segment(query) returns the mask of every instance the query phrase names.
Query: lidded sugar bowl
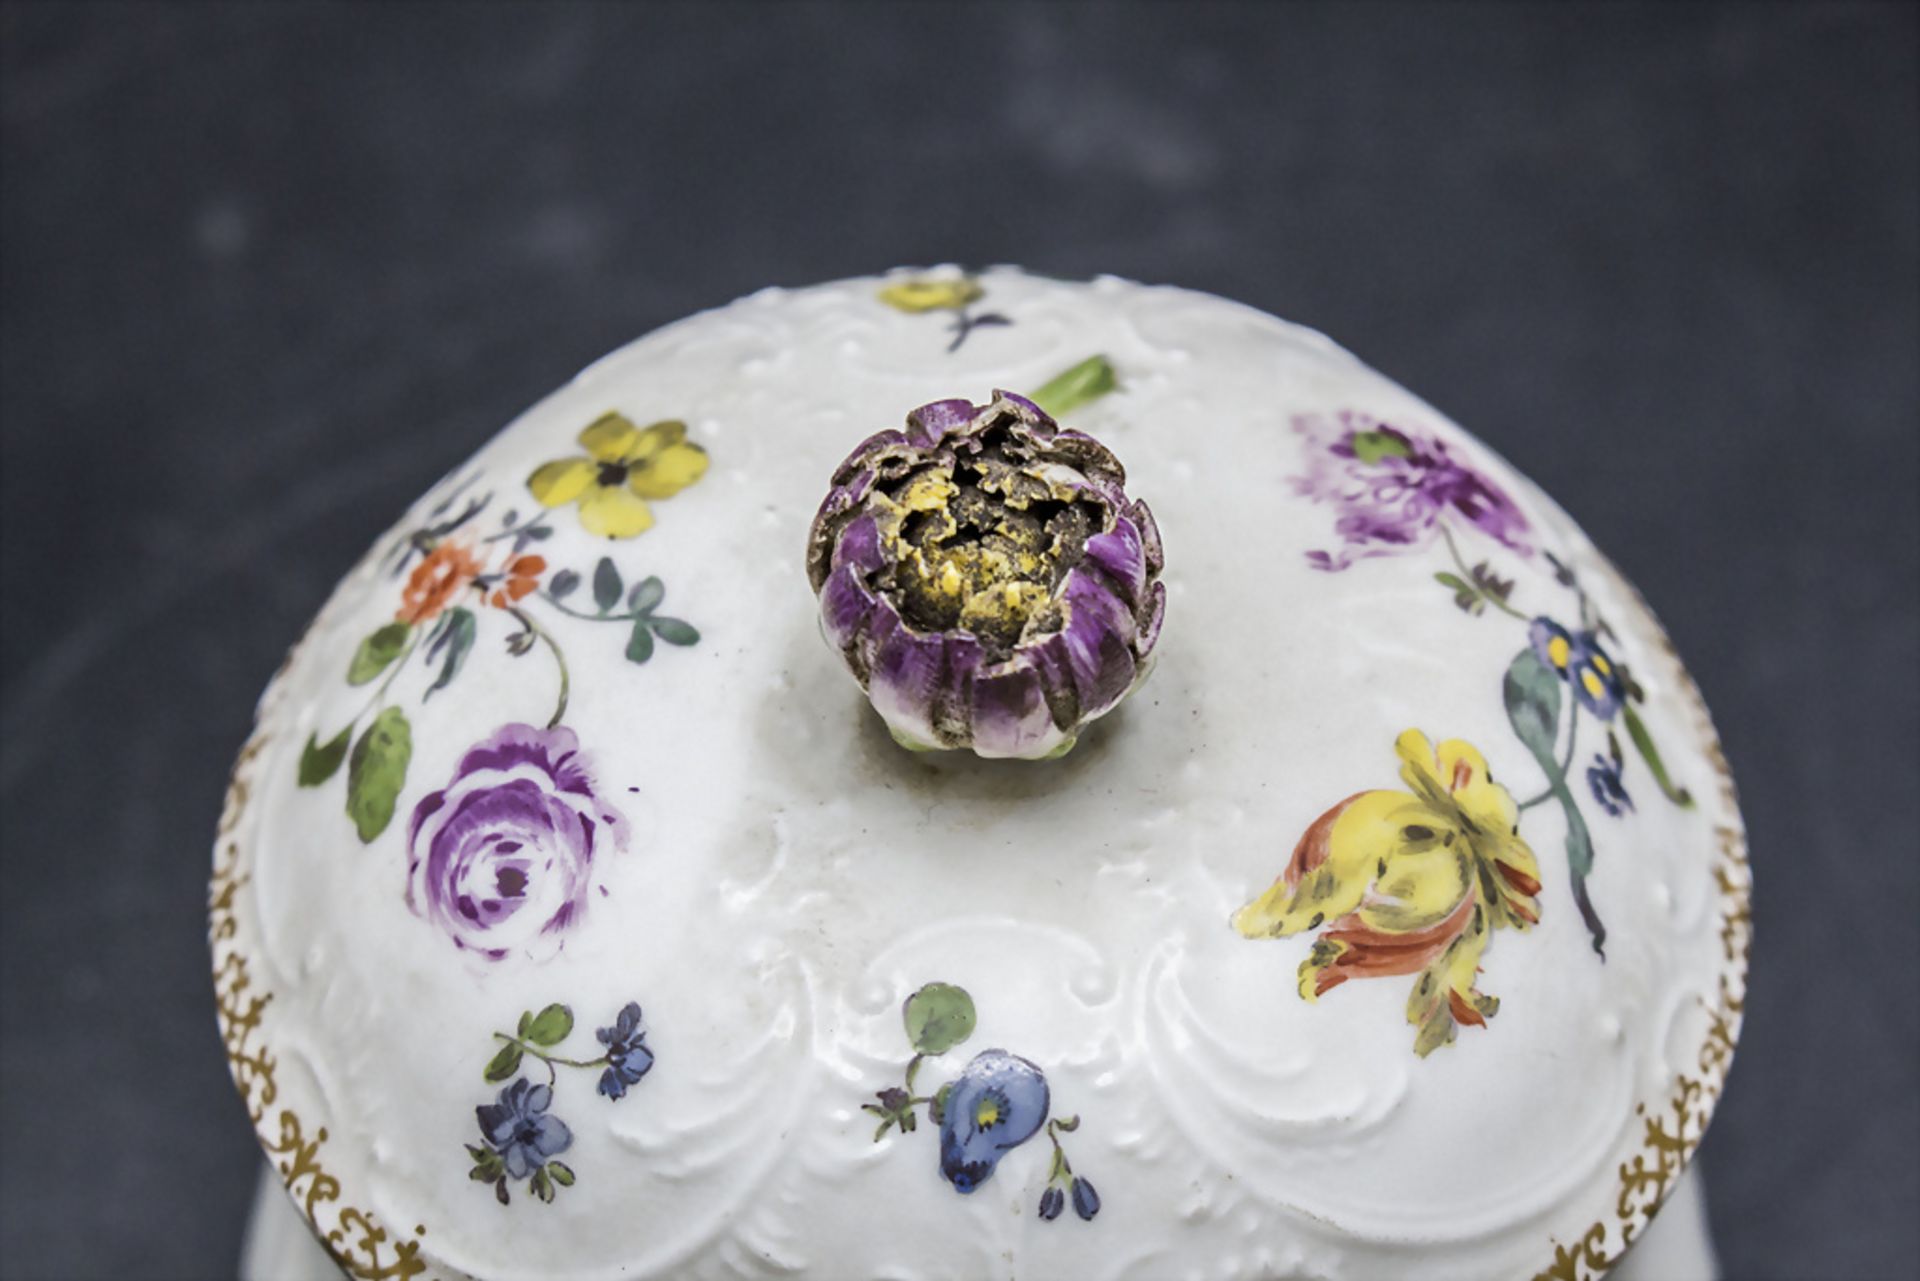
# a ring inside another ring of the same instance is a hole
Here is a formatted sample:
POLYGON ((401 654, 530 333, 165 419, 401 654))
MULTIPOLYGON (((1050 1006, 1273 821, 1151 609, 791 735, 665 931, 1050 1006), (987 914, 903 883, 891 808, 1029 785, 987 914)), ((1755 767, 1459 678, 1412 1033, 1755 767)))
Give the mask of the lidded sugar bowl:
POLYGON ((450 472, 352 569, 272 682, 236 768, 215 851, 211 920, 218 1015, 237 1086, 280 1190, 338 1270, 362 1278, 1589 1278, 1610 1272, 1676 1186, 1721 1093, 1740 1025, 1749 928, 1744 837, 1730 776, 1699 693, 1647 606, 1557 505, 1457 425, 1318 335, 1220 299, 1176 289, 942 268, 756 295, 652 334, 590 367, 450 472))

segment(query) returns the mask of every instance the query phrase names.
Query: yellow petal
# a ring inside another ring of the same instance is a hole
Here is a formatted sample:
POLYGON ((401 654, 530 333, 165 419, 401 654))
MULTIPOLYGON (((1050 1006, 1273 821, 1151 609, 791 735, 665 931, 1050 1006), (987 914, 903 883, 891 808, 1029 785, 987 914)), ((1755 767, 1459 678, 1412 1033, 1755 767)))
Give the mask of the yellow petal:
POLYGON ((629 461, 643 461, 648 460, 685 441, 687 428, 685 423, 677 420, 662 420, 638 431, 627 456, 629 461))
POLYGON ((635 463, 628 482, 635 494, 648 499, 662 499, 670 497, 699 479, 708 470, 709 460, 705 451, 697 445, 679 443, 671 446, 648 460, 635 463))
POLYGON ((1388 934, 1404 934, 1433 928, 1453 914, 1472 890, 1475 872, 1466 840, 1450 831, 1451 841, 1428 839, 1418 851, 1404 847, 1386 861, 1386 871, 1375 879, 1374 892, 1357 913, 1368 926, 1388 934))
POLYGON ((1418 1029, 1414 1049, 1421 1058, 1455 1040, 1457 1028, 1455 997, 1468 1020, 1481 1023, 1498 1009, 1497 1000, 1472 990, 1489 932, 1484 913, 1475 910, 1467 926, 1445 951, 1419 974, 1407 1006, 1407 1021, 1418 1029))
POLYGON ((1540 885, 1540 870, 1534 852, 1518 835, 1506 832, 1479 834, 1474 841, 1477 852, 1487 867, 1491 888, 1485 897, 1494 925, 1526 930, 1539 919, 1541 908, 1536 896, 1540 885))
POLYGON ((604 462, 620 462, 630 460, 642 434, 628 418, 616 412, 608 412, 581 431, 578 437, 579 444, 595 459, 604 462))
POLYGON ((1319 981, 1322 973, 1331 967, 1349 950, 1349 946, 1343 941, 1322 937, 1315 942, 1308 958, 1297 968, 1297 985, 1300 996, 1309 1003, 1316 1003, 1319 995, 1319 981))
POLYGON ((590 459, 577 457, 552 461, 541 466, 528 478, 527 485, 532 494, 544 507, 555 507, 577 500, 592 482, 596 474, 596 466, 590 459))
POLYGON ((1324 859, 1315 852, 1316 865, 1303 870, 1297 885, 1289 886, 1285 877, 1235 913, 1233 928, 1248 938, 1283 937, 1315 928, 1358 908, 1383 861, 1393 857, 1403 840, 1402 830, 1409 826, 1437 827, 1446 821, 1406 793, 1381 790, 1358 794, 1327 814, 1308 831, 1307 841, 1323 830, 1325 839, 1324 859))
POLYGON ((1410 728, 1402 732, 1395 741, 1395 749, 1402 762, 1401 776, 1414 792, 1430 803, 1445 803, 1447 789, 1438 775, 1433 746, 1425 734, 1417 729, 1410 728))
POLYGON ((580 502, 580 518, 582 526, 592 534, 613 539, 631 538, 650 528, 653 522, 650 510, 645 502, 625 487, 595 485, 580 502))
POLYGON ((960 278, 946 280, 924 279, 908 279, 882 288, 878 295, 883 303, 908 313, 921 313, 934 310, 963 308, 983 295, 984 289, 972 279, 960 278))

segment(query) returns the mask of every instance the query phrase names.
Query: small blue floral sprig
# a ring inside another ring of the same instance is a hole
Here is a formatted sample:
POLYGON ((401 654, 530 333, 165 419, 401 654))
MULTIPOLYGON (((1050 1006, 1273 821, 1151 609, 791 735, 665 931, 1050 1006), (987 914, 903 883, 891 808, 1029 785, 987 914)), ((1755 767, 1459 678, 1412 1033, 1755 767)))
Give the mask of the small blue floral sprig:
POLYGON ((1100 1211, 1100 1198, 1091 1181, 1075 1176, 1059 1136, 1079 1129, 1079 1115, 1049 1119, 1050 1090, 1043 1071, 1030 1061, 997 1048, 978 1052, 955 1078, 930 1095, 914 1094, 915 1079, 924 1060, 942 1055, 966 1041, 975 1029, 976 1013, 969 993, 954 985, 933 982, 916 991, 903 1005, 903 1022, 915 1054, 906 1067, 904 1085, 882 1090, 862 1109, 882 1118, 873 1138, 877 1143, 896 1127, 904 1134, 917 1129, 917 1108, 927 1106, 929 1122, 940 1130, 939 1170, 959 1194, 970 1194, 991 1177, 1003 1157, 1044 1129, 1054 1151, 1048 1182, 1037 1207, 1043 1222, 1058 1218, 1069 1199, 1082 1220, 1090 1220, 1100 1211))
POLYGON ((605 1051, 595 1059, 574 1059, 549 1052, 572 1034, 575 1020, 569 1006, 553 1003, 536 1013, 523 1011, 513 1034, 495 1032, 495 1039, 504 1043, 484 1068, 484 1079, 497 1083, 515 1077, 529 1054, 546 1066, 549 1082, 535 1085, 522 1075, 501 1090, 495 1102, 474 1109, 484 1145, 465 1145, 473 1164, 468 1176, 474 1181, 491 1185, 501 1206, 510 1203, 509 1183, 525 1180, 528 1192, 544 1203, 552 1203, 559 1187, 572 1187, 576 1176, 569 1166, 555 1158, 572 1146, 572 1132, 565 1122, 550 1113, 559 1068, 602 1069, 597 1089, 604 1096, 617 1102, 652 1069, 654 1056, 646 1044, 641 1007, 630 1001, 618 1014, 612 1026, 597 1029, 595 1035, 605 1051))

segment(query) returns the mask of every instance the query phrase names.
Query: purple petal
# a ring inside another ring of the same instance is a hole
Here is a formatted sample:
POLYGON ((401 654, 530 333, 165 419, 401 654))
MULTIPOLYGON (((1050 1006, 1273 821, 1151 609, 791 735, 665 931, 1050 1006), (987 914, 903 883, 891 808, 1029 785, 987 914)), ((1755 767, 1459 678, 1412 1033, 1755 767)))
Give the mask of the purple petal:
POLYGON ((1017 657, 1001 670, 977 674, 972 684, 971 728, 973 750, 982 757, 1029 757, 1044 753, 1062 737, 1056 728, 1043 694, 1040 674, 1031 663, 1017 657))
POLYGON ((1055 420, 1031 400, 1021 394, 995 389, 993 396, 996 402, 1002 401, 1009 402, 1023 411, 1022 415, 1034 422, 1054 426, 1055 420))
POLYGON ((509 724, 496 731, 494 735, 473 747, 463 756, 455 773, 455 779, 484 770, 509 771, 520 765, 529 765, 546 773, 557 789, 583 795, 592 795, 591 781, 578 758, 578 740, 573 731, 564 727, 540 729, 524 724, 509 724))
POLYGON ((1063 634, 1081 694, 1083 716, 1091 718, 1107 710, 1127 692, 1133 682, 1136 666, 1131 647, 1137 629, 1132 616, 1119 599, 1091 575, 1070 574, 1064 594, 1070 615, 1063 634))
POLYGON ((1143 661, 1155 648, 1164 618, 1166 602, 1166 589, 1164 583, 1156 581, 1150 591, 1146 610, 1139 625, 1136 647, 1143 661))
POLYGON ((872 515, 863 515, 848 523, 841 532, 833 553, 832 564, 836 569, 844 565, 855 566, 864 573, 874 573, 887 563, 881 547, 877 521, 872 515))
POLYGON ((954 398, 928 403, 917 408, 908 415, 907 442, 924 448, 933 446, 949 431, 970 421, 979 410, 969 400, 954 398))
POLYGON ((1142 501, 1135 501, 1127 513, 1136 525, 1141 538, 1144 559, 1150 574, 1158 575, 1164 567, 1164 554, 1161 536, 1157 523, 1146 503, 1142 501))
POLYGON ((940 696, 946 669, 945 639, 916 633, 891 610, 876 610, 870 632, 872 656, 868 677, 870 700, 889 726, 913 741, 929 746, 942 746, 934 729, 935 702, 940 696))
POLYGON ((1131 520, 1121 517, 1112 530, 1087 539, 1084 549, 1086 559, 1105 572, 1123 600, 1130 606, 1138 606, 1147 582, 1147 567, 1140 531, 1131 520))
POLYGON ((833 572, 820 590, 821 624, 826 640, 851 660, 856 658, 860 641, 880 601, 864 584, 858 571, 852 565, 844 565, 833 572))

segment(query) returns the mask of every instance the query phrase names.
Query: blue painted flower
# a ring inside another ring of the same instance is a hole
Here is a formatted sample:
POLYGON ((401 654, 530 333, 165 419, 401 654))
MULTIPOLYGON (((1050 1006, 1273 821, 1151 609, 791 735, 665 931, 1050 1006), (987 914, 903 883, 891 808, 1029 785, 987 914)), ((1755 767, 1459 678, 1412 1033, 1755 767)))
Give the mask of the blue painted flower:
POLYGON ((1634 808, 1630 798, 1624 787, 1621 775, 1621 760, 1597 753, 1587 771, 1587 777, 1593 796, 1609 815, 1617 817, 1634 808))
POLYGON ((1537 656, 1572 686, 1581 704, 1602 721, 1610 721, 1618 712, 1625 696, 1624 684, 1616 667, 1591 631, 1573 634, 1549 618, 1539 617, 1533 620, 1529 630, 1530 641, 1537 656))
POLYGON ((1039 1215, 1042 1220, 1050 1221, 1056 1219, 1064 1209, 1065 1195, 1057 1185, 1050 1185, 1045 1189, 1039 1204, 1039 1215))
POLYGON ((1075 1212, 1084 1220, 1092 1220, 1102 1206, 1097 1192, 1091 1182, 1083 1178, 1074 1178, 1071 1187, 1071 1195, 1075 1212))
POLYGON ((507 1175, 514 1180, 528 1177, 570 1146, 572 1137, 569 1128, 556 1117, 546 1114, 553 1098, 550 1086, 532 1085, 523 1077, 501 1091, 496 1104, 476 1107, 477 1122, 487 1142, 502 1158, 507 1175))
POLYGON ((598 1092, 613 1100, 623 1098, 629 1086, 639 1083, 653 1065, 654 1055, 646 1045, 641 1006, 630 1001, 620 1012, 613 1027, 596 1029, 596 1037, 606 1048, 607 1067, 598 1082, 598 1092))
POLYGON ((1037 1065, 999 1049, 989 1049, 973 1058, 952 1084, 941 1119, 941 1172, 960 1193, 970 1193, 990 1177, 1002 1156, 1034 1135, 1047 1118, 1050 1102, 1049 1086, 1037 1065))

